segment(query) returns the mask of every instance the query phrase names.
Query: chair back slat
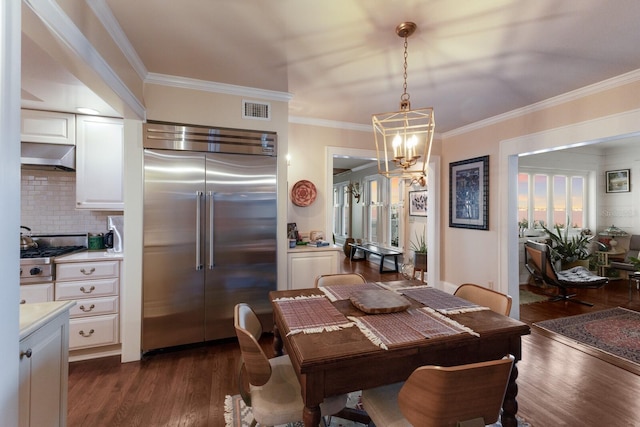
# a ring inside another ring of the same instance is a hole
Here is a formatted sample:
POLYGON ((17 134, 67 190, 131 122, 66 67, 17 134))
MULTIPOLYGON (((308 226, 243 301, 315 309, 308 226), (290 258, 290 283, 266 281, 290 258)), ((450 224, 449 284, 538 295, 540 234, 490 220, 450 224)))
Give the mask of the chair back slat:
POLYGON ((509 316, 512 304, 512 299, 510 296, 482 286, 474 284, 467 283, 459 286, 454 293, 454 295, 472 302, 481 306, 488 307, 493 311, 497 313, 509 316))
POLYGON ((324 286, 336 285, 340 285, 359 284, 366 283, 366 279, 361 274, 355 273, 338 273, 336 274, 331 274, 319 275, 315 280, 315 287, 324 286))
POLYGON ((262 386, 271 378, 271 366, 267 357, 258 341, 262 333, 262 327, 260 322, 254 311, 246 303, 240 303, 235 306, 234 313, 234 324, 241 351, 242 357, 250 384, 257 386, 262 386))
POLYGON ((403 415, 412 425, 426 427, 455 427, 457 423, 482 417, 485 424, 495 423, 498 419, 510 376, 514 358, 510 356, 503 359, 451 367, 425 366, 416 369, 402 387, 398 395, 398 404, 403 415))

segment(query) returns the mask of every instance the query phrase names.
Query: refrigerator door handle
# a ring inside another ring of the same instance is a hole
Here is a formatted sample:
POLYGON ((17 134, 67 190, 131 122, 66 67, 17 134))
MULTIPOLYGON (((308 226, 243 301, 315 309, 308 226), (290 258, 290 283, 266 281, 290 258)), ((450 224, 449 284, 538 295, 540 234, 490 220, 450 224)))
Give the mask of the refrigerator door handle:
POLYGON ((196 237, 195 241, 196 247, 196 270, 202 270, 203 268, 201 257, 201 203, 202 197, 204 193, 201 191, 196 191, 196 237))
POLYGON ((209 228, 210 232, 209 239, 209 265, 208 267, 211 271, 214 267, 214 194, 213 190, 208 192, 209 202, 209 228))

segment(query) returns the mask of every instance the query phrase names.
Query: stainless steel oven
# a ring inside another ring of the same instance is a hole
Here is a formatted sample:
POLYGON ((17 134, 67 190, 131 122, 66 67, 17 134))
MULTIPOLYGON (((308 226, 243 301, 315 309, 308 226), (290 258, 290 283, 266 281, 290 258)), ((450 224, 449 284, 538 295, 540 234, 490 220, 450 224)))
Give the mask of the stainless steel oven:
POLYGON ((20 284, 46 283, 55 281, 55 258, 59 256, 76 252, 82 251, 87 249, 88 237, 87 233, 76 233, 72 234, 44 234, 31 236, 37 247, 32 247, 20 250, 20 284))

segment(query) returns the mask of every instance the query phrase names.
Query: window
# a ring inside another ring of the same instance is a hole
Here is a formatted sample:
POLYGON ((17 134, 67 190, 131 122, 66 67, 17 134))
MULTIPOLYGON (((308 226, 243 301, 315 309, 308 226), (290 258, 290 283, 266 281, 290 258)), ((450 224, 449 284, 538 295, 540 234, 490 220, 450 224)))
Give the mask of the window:
POLYGON ((334 184, 333 189, 333 220, 334 228, 333 232, 335 236, 339 236, 344 237, 348 236, 350 232, 349 227, 349 197, 345 197, 348 184, 348 182, 341 182, 343 183, 334 184))
POLYGON ((518 221, 526 220, 530 228, 542 222, 547 228, 552 228, 556 225, 565 226, 568 220, 572 228, 584 228, 587 223, 587 214, 584 208, 587 191, 587 173, 567 172, 559 171, 552 173, 525 169, 521 168, 518 177, 518 221))
POLYGON ((385 246, 402 247, 403 241, 404 196, 404 181, 398 177, 386 178, 380 175, 373 175, 365 178, 365 238, 369 241, 385 246))

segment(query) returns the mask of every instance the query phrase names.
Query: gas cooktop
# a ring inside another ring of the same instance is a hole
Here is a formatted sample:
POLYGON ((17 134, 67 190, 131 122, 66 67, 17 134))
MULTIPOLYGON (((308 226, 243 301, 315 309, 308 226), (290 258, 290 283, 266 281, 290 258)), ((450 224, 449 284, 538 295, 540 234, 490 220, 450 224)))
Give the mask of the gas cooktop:
POLYGON ((86 249, 86 246, 60 246, 56 247, 31 248, 20 251, 20 259, 44 258, 48 258, 70 253, 86 249))

